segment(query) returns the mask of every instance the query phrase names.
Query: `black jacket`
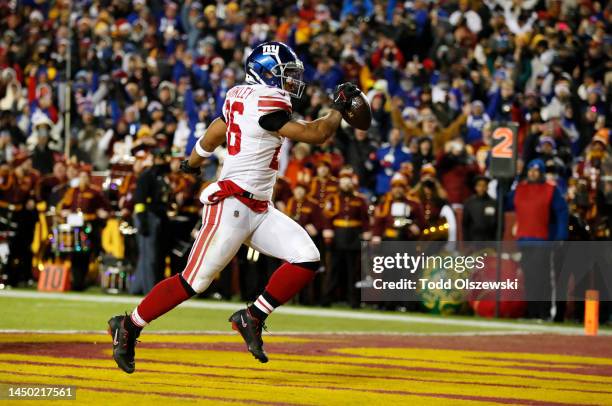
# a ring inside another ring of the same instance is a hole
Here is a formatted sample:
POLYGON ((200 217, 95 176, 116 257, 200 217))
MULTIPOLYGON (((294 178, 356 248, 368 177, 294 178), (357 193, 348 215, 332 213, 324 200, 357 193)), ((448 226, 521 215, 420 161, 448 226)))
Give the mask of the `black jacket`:
POLYGON ((54 152, 47 146, 43 148, 36 147, 32 153, 32 166, 44 175, 49 174, 53 171, 54 162, 55 162, 54 156, 54 152))
POLYGON ((497 219, 497 202, 487 195, 479 198, 476 194, 466 200, 463 210, 463 239, 466 241, 492 241, 496 239, 497 219))
POLYGON ((168 208, 169 200, 170 186, 166 177, 168 169, 163 166, 156 165, 146 170, 138 177, 137 182, 134 201, 136 205, 141 204, 145 204, 145 210, 149 210, 159 216, 165 216, 168 208))

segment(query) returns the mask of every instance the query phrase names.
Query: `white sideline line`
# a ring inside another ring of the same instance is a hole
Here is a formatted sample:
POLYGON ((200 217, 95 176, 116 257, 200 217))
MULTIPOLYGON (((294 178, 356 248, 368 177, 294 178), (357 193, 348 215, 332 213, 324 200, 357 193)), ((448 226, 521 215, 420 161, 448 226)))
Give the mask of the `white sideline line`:
MULTIPOLYGON (((427 333, 393 332, 351 331, 325 331, 321 332, 295 331, 274 331, 271 333, 263 333, 271 337, 278 336, 363 336, 404 336, 408 337, 415 336, 489 336, 512 335, 526 335, 539 334, 534 332, 516 331, 484 331, 480 332, 476 331, 472 332, 437 332, 427 333)), ((0 329, 0 334, 48 334, 52 335, 83 334, 100 335, 107 336, 108 332, 104 330, 36 330, 14 329, 0 329)), ((231 331, 209 330, 193 330, 189 331, 173 330, 154 331, 148 331, 148 335, 208 335, 231 336, 237 334, 231 331)))
MULTIPOLYGON (((418 316, 338 310, 326 309, 302 308, 291 306, 284 306, 275 311, 280 314, 361 320, 385 321, 405 323, 416 323, 438 325, 469 327, 480 327, 516 331, 570 334, 583 334, 583 329, 578 327, 542 325, 481 320, 453 319, 431 316, 418 316)), ((75 293, 56 293, 32 291, 0 290, 0 297, 6 297, 36 299, 47 299, 69 301, 82 301, 98 303, 116 303, 137 304, 141 301, 141 297, 109 296, 98 296, 75 293)), ((224 303, 197 301, 188 301, 181 304, 180 307, 187 308, 222 310, 236 310, 244 305, 233 303, 224 303)), ((612 335, 612 331, 599 330, 601 335, 612 335)))

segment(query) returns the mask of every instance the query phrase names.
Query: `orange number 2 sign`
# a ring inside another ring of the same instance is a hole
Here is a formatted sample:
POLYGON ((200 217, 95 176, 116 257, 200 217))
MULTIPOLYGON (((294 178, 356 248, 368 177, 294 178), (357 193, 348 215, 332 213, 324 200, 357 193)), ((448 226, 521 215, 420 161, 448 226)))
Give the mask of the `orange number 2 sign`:
POLYGON ((492 157, 497 158, 513 158, 513 150, 512 148, 514 137, 513 131, 509 128, 505 127, 499 127, 493 132, 492 137, 495 142, 495 146, 491 149, 492 157))

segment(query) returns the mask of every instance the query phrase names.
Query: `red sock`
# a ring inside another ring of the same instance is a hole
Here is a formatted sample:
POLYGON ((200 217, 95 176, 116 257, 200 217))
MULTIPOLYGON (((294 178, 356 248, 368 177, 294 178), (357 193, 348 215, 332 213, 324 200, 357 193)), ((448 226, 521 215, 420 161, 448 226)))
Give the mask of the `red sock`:
POLYGON ((266 287, 265 291, 275 299, 279 304, 283 304, 290 300, 293 297, 314 278, 315 274, 313 270, 290 263, 284 263, 272 275, 266 287))
POLYGON ((295 264, 285 263, 274 272, 269 281, 264 292, 259 296, 255 302, 248 307, 248 309, 252 316, 262 321, 266 319, 269 314, 273 312, 275 308, 285 303, 293 297, 314 278, 315 272, 312 270, 295 264))
POLYGON ((189 292, 183 281, 181 281, 180 275, 177 274, 156 284, 132 313, 131 318, 133 323, 138 326, 142 327, 171 310, 194 295, 194 291, 189 292))

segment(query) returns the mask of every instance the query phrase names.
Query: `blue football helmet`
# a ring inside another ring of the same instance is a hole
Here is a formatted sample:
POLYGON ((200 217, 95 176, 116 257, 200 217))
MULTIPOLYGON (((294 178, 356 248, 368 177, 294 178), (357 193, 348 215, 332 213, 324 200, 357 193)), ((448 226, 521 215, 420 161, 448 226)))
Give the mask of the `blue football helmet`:
POLYGON ((260 84, 277 87, 286 91, 293 97, 300 98, 306 85, 302 80, 304 71, 303 64, 292 49, 282 42, 266 42, 256 47, 247 58, 245 63, 246 81, 249 84, 260 84))

